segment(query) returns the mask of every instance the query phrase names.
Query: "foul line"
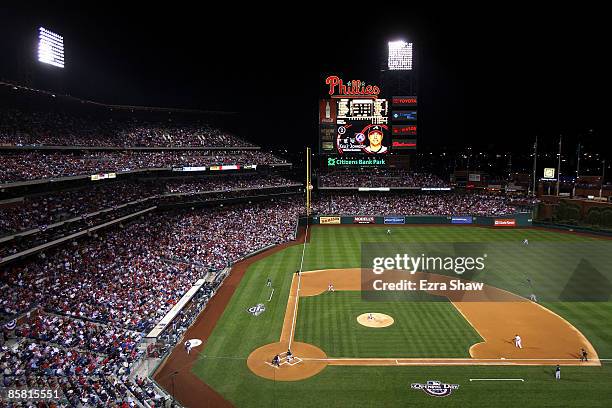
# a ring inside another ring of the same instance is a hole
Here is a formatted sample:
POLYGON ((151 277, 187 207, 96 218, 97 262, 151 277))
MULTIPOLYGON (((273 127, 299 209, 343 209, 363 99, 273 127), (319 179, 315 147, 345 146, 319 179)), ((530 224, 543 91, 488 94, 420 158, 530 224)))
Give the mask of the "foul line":
POLYGON ((296 321, 297 309, 299 297, 299 293, 301 281, 301 273, 303 266, 304 259, 308 233, 309 226, 307 222, 306 228, 303 245, 303 247, 300 265, 298 276, 297 289, 295 295, 294 308, 292 320, 292 325, 289 340, 288 347, 290 351, 293 340, 295 325, 296 321))
POLYGON ((474 379, 470 378, 469 380, 470 382, 473 381, 517 381, 524 382, 524 379, 520 378, 515 378, 517 379, 511 378, 512 379, 493 378, 487 378, 477 379, 479 378, 474 379))
POLYGON ((274 289, 273 287, 269 298, 268 301, 269 302, 271 301, 274 291, 274 289))
MULTIPOLYGON (((425 358, 415 357, 401 357, 397 358, 379 357, 344 357, 310 358, 304 357, 303 360, 320 361, 349 361, 347 360, 356 361, 394 361, 398 364, 402 364, 402 361, 469 361, 536 361, 580 361, 580 358, 456 358, 450 357, 446 358, 442 357, 438 358, 424 357, 425 358)), ((603 359, 598 358, 594 359, 589 359, 587 362, 612 361, 612 359, 603 359)))

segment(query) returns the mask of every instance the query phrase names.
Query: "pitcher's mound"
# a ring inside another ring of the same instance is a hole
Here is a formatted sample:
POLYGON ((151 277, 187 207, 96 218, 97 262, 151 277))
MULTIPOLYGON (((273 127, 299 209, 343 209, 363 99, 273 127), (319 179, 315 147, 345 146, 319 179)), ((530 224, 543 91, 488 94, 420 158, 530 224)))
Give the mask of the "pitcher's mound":
POLYGON ((365 313, 358 316, 357 319, 358 323, 364 326, 368 327, 377 328, 388 327, 394 323, 394 319, 390 316, 385 314, 379 313, 365 313))

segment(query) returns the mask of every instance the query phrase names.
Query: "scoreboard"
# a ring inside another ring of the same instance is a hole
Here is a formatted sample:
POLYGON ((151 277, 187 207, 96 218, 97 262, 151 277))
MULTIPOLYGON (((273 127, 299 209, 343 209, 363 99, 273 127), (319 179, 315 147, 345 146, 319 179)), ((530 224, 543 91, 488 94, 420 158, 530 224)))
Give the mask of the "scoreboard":
POLYGON ((319 149, 321 154, 349 156, 382 156, 391 153, 401 153, 417 149, 417 96, 393 96, 388 99, 381 97, 379 88, 358 80, 349 81, 345 84, 338 76, 328 76, 326 80, 328 99, 319 100, 319 149))
POLYGON ((395 150, 414 150, 417 146, 417 96, 393 96, 391 99, 392 103, 391 124, 391 131, 393 138, 391 147, 395 150))
POLYGON ((385 154, 389 152, 389 133, 387 124, 388 120, 388 104, 386 99, 338 99, 337 104, 336 131, 336 143, 335 147, 338 154, 351 153, 378 154, 385 154))
POLYGON ((389 105, 387 99, 357 98, 337 98, 339 99, 321 100, 319 104, 320 147, 321 153, 340 154, 364 154, 373 155, 390 153, 391 141, 390 129, 388 125, 389 105))

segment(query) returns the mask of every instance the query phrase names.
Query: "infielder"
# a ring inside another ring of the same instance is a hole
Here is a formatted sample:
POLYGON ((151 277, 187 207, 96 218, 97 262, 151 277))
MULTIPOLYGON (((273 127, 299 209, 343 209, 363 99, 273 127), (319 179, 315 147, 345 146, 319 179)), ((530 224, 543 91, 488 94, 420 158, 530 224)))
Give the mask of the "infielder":
POLYGON ((334 291, 334 287, 332 283, 330 282, 328 286, 328 292, 332 292, 334 291))
POLYGON ((515 347, 522 349, 522 342, 521 337, 517 334, 516 336, 515 334, 514 341, 515 347))
POLYGON ((370 320, 374 320, 374 317, 372 313, 368 313, 367 319, 370 320))
POLYGON ((580 351, 581 358, 580 356, 580 361, 584 361, 587 362, 588 360, 588 355, 587 351, 583 348, 581 348, 581 353, 580 351))

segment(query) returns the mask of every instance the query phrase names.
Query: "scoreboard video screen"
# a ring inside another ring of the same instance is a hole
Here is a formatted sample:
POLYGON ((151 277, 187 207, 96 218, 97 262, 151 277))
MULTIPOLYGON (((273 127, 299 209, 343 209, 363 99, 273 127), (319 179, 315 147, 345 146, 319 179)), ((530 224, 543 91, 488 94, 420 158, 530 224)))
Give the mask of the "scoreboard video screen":
POLYGON ((356 160, 385 160, 383 155, 400 153, 409 154, 409 150, 417 150, 418 107, 417 95, 391 96, 387 99, 381 95, 380 88, 359 80, 344 81, 333 74, 325 79, 325 96, 319 100, 319 150, 321 154, 343 156, 343 160, 356 156, 362 156, 356 160), (380 155, 378 159, 373 158, 380 155))
POLYGON ((389 133, 388 120, 389 107, 386 99, 347 99, 336 99, 337 106, 336 115, 336 127, 335 150, 338 154, 359 153, 372 155, 385 154, 390 151, 391 142, 389 133))

